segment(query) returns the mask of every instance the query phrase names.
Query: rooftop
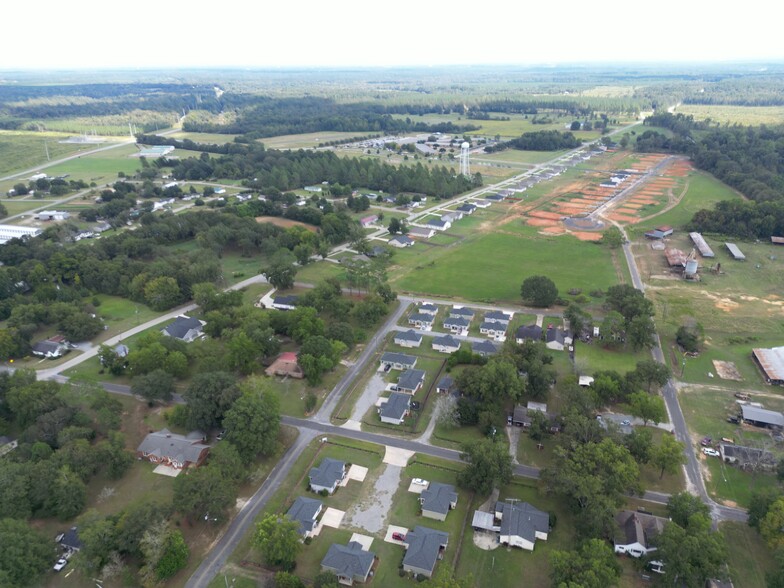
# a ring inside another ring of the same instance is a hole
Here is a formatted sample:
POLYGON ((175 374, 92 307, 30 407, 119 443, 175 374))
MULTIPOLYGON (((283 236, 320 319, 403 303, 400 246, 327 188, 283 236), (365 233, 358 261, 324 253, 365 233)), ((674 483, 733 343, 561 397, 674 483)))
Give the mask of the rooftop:
POLYGON ((403 560, 404 565, 432 571, 434 569, 441 547, 445 547, 448 543, 448 533, 421 526, 416 526, 414 530, 409 532, 406 536, 405 541, 407 546, 407 550, 403 560))
POLYGON ((393 352, 386 352, 381 356, 380 361, 382 363, 397 364, 414 366, 417 361, 417 357, 401 353, 393 352))
POLYGON ((324 458, 318 466, 310 469, 309 478, 311 484, 326 487, 331 487, 343 478, 345 471, 345 462, 329 458, 324 458))
POLYGON ((368 551, 364 551, 361 544, 352 540, 345 546, 337 544, 332 544, 321 563, 322 567, 333 570, 338 576, 351 578, 358 577, 365 578, 369 573, 375 558, 375 553, 368 551))
POLYGON ((407 410, 409 409, 411 396, 407 394, 396 392, 392 392, 387 402, 381 405, 379 414, 382 417, 398 420, 403 418, 407 410))
POLYGON ((399 340, 417 342, 421 342, 422 338, 422 335, 412 330, 407 330, 409 331, 397 332, 395 335, 395 340, 399 340))
POLYGON ((201 330, 203 325, 199 319, 181 315, 172 323, 163 329, 170 336, 180 339, 184 338, 190 330, 201 330))
POLYGON ((322 507, 323 503, 319 500, 299 496, 294 502, 287 512, 289 518, 296 521, 300 524, 299 530, 300 534, 305 534, 312 531, 315 525, 316 518, 322 507))
POLYGON ((450 335, 444 335, 433 339, 433 345, 437 345, 442 346, 458 348, 460 347, 460 342, 456 339, 450 335))
POLYGON ((743 419, 762 423, 780 427, 784 427, 784 416, 782 413, 752 406, 744 403, 741 408, 743 419))
POLYGON ((202 443, 200 434, 190 434, 185 436, 174 433, 165 428, 160 431, 149 433, 136 450, 144 454, 149 454, 161 458, 165 457, 183 464, 189 462, 193 463, 198 462, 203 450, 210 447, 202 443))
POLYGON ((451 505, 457 502, 458 496, 453 485, 436 482, 431 482, 426 490, 421 493, 420 498, 423 510, 446 514, 450 509, 451 505))
POLYGON ((754 356, 763 368, 768 378, 772 380, 780 380, 784 381, 784 347, 776 347, 772 348, 756 348, 752 350, 754 356))
POLYGON ((496 506, 496 512, 501 513, 501 535, 515 535, 533 543, 535 539, 535 533, 540 532, 544 533, 549 532, 549 514, 539 510, 530 504, 526 502, 511 503, 507 502, 498 502, 496 506))
POLYGON ((424 381, 426 374, 425 370, 413 369, 406 369, 401 375, 398 381, 398 387, 404 390, 414 390, 424 381))

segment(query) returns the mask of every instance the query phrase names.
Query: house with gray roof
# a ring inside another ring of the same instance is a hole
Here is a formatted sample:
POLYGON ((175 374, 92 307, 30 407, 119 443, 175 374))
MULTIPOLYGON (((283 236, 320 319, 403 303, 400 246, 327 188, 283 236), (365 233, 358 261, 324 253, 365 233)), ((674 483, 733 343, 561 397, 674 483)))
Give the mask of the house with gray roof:
POLYGON ((424 303, 417 306, 417 311, 420 313, 432 315, 436 315, 438 311, 438 307, 436 304, 428 303, 424 303))
POLYGON ((472 353, 479 355, 485 356, 493 355, 499 352, 499 348, 493 343, 489 341, 482 341, 478 342, 472 342, 471 346, 472 348, 472 353))
POLYGON ((460 342, 450 335, 445 335, 443 336, 435 337, 432 342, 432 349, 445 353, 452 353, 460 349, 460 342))
POLYGON ((447 374, 440 379, 436 386, 437 393, 442 394, 449 394, 453 389, 455 385, 454 379, 449 375, 447 374))
POLYGON ((487 200, 493 202, 500 202, 504 200, 504 197, 499 194, 494 194, 490 195, 484 196, 485 200, 487 200))
POLYGON ((453 211, 445 214, 441 216, 441 220, 450 223, 450 224, 462 219, 463 217, 462 212, 457 211, 453 211))
POLYGON ((388 240, 388 244, 394 247, 399 248, 403 248, 410 247, 414 245, 415 241, 406 235, 397 235, 388 240))
POLYGON ((351 540, 347 545, 332 544, 321 563, 321 570, 335 573, 340 584, 351 586, 355 582, 363 583, 367 581, 376 558, 373 552, 365 551, 360 543, 351 540))
POLYGON ((178 469, 183 469, 192 466, 196 467, 202 464, 208 455, 210 446, 203 443, 204 434, 196 430, 186 435, 180 435, 165 429, 149 433, 137 448, 137 458, 145 459, 153 463, 165 465, 178 469))
POLYGON ((474 205, 469 203, 465 203, 455 209, 458 211, 464 214, 469 215, 473 214, 475 211, 477 207, 474 205))
POLYGON ((408 320, 408 324, 415 326, 419 328, 424 328, 428 329, 432 327, 434 320, 434 315, 427 314, 423 313, 414 313, 409 316, 408 320))
POLYGON ((434 228, 424 227, 410 227, 407 235, 419 238, 428 239, 434 236, 435 232, 434 228))
POLYGON ((286 514, 290 519, 299 522, 299 533, 305 538, 311 536, 317 525, 317 519, 323 508, 323 504, 320 500, 298 496, 286 514))
POLYGON ((780 412, 768 410, 763 408, 753 406, 749 404, 741 404, 741 413, 743 422, 751 425, 766 428, 779 428, 784 427, 784 416, 780 412))
POLYGON ((414 530, 407 533, 404 542, 407 549, 403 561, 403 569, 408 572, 423 575, 430 578, 434 571, 437 561, 443 557, 443 552, 447 547, 449 537, 448 533, 420 526, 416 526, 414 530))
POLYGON ((432 518, 441 521, 445 520, 449 510, 456 508, 458 495, 453 485, 436 482, 431 482, 426 490, 421 493, 419 499, 424 517, 432 518))
POLYGON ((467 307, 455 307, 449 310, 449 316, 452 318, 463 318, 467 320, 467 321, 471 321, 475 315, 475 312, 471 309, 467 307))
POLYGON ((403 347, 412 348, 418 348, 422 341, 422 335, 412 330, 406 331, 399 331, 395 333, 394 339, 394 343, 403 347))
POLYGON ((652 540, 663 531, 668 519, 634 511, 625 510, 618 513, 615 517, 617 526, 614 541, 614 553, 623 554, 638 558, 642 557, 656 550, 652 540))
POLYGON ((556 327, 548 327, 545 333, 545 343, 548 348, 553 350, 562 351, 572 343, 571 337, 567 335, 563 329, 556 327))
POLYGON ((311 469, 309 473, 309 482, 311 490, 315 492, 326 490, 330 495, 334 493, 339 483, 343 480, 346 475, 346 466, 345 462, 330 458, 324 458, 318 466, 311 469))
POLYGON ((431 219, 427 221, 426 227, 429 228, 441 231, 451 228, 451 222, 442 218, 440 219, 431 219))
POLYGON ((417 357, 395 352, 385 352, 380 359, 380 365, 387 365, 391 366, 390 369, 401 370, 414 368, 417 362, 417 357))
POLYGON ((59 537, 59 544, 64 549, 72 552, 81 550, 83 543, 79 537, 78 529, 75 525, 59 537))
POLYGON ((59 358, 70 350, 67 342, 63 340, 61 341, 57 341, 49 339, 35 343, 31 348, 33 355, 50 359, 59 358))
POLYGON ((203 326, 207 323, 196 318, 181 315, 176 318, 174 322, 165 327, 161 332, 166 336, 178 339, 185 342, 190 342, 203 335, 203 326))
POLYGON ((508 323, 500 322, 492 322, 484 321, 480 326, 480 333, 494 338, 499 338, 504 336, 508 327, 508 323))
POLYGON ((495 508, 495 518, 501 520, 499 535, 500 543, 533 551, 536 539, 547 540, 549 532, 549 514, 539 510, 527 502, 502 502, 498 501, 495 508))
POLYGON ((452 317, 444 319, 443 326, 444 329, 448 329, 454 333, 459 333, 469 328, 470 322, 468 319, 461 317, 454 318, 452 317))
POLYGON ((411 395, 399 392, 392 392, 387 401, 380 406, 378 410, 379 415, 382 422, 390 424, 399 425, 403 423, 404 419, 409 413, 411 402, 411 395))
POLYGON ((408 369, 403 372, 399 378, 397 385, 398 391, 410 394, 414 394, 423 386, 426 375, 425 370, 413 369, 408 369))
POLYGON ((512 320, 513 314, 511 313, 506 313, 502 311, 494 310, 485 313, 484 318, 484 322, 489 323, 495 322, 508 323, 512 320))
POLYGON ((518 327, 515 333, 515 340, 517 344, 522 344, 528 341, 542 341, 542 328, 533 323, 532 325, 522 326, 518 327))
POLYGON ((295 310, 297 306, 298 297, 294 295, 282 295, 273 297, 272 308, 278 310, 295 310))

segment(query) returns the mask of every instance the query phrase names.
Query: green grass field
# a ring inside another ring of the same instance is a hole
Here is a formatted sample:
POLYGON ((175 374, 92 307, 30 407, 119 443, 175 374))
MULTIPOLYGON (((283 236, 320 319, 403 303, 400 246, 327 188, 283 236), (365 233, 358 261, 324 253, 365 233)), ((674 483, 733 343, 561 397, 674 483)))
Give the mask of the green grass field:
POLYGON ((686 115, 690 115, 699 120, 710 119, 714 122, 754 126, 763 125, 775 125, 784 123, 784 106, 748 106, 680 104, 674 112, 686 115))
POLYGON ((168 136, 178 140, 188 139, 197 143, 208 144, 223 144, 232 142, 237 135, 233 134, 207 133, 193 132, 189 132, 179 131, 168 136))
POLYGON ((8 131, 0 131, 0 175, 25 170, 29 168, 47 163, 46 148, 49 153, 49 159, 53 160, 91 149, 96 147, 76 144, 63 144, 58 141, 68 138, 69 134, 44 132, 8 131))
POLYGON ((472 162, 484 162, 522 164, 537 164, 553 160, 566 151, 523 151, 515 149, 509 149, 504 151, 490 154, 483 154, 472 156, 472 162))
POLYGON ((271 137, 267 137, 259 140, 267 149, 300 149, 315 148, 321 143, 339 140, 343 140, 370 134, 365 132, 347 132, 326 131, 322 132, 309 133, 271 137))
POLYGON ((614 370, 621 374, 634 370, 637 362, 650 358, 650 354, 646 351, 634 352, 622 349, 610 349, 603 347, 599 340, 591 344, 577 343, 575 347, 575 363, 581 374, 590 374, 602 370, 614 370))
POLYGON ((718 528, 724 537, 728 546, 728 563, 733 584, 739 588, 755 588, 766 585, 765 573, 774 570, 776 566, 774 556, 757 531, 743 523, 731 522, 724 522, 718 528))
POLYGON ((51 175, 70 174, 70 179, 82 179, 88 183, 93 182, 98 184, 116 181, 118 172, 123 172, 130 175, 142 167, 139 158, 131 157, 137 150, 135 146, 129 145, 94 154, 69 161, 46 169, 47 173, 51 175))
POLYGON ((594 244, 582 242, 571 236, 529 238, 505 233, 481 233, 467 238, 459 247, 432 247, 423 253, 419 252, 407 251, 395 258, 395 262, 400 264, 399 273, 389 281, 403 291, 429 294, 476 301, 520 302, 519 289, 525 278, 534 275, 548 275, 562 292, 575 287, 585 290, 604 289, 618 282, 608 250, 594 244))

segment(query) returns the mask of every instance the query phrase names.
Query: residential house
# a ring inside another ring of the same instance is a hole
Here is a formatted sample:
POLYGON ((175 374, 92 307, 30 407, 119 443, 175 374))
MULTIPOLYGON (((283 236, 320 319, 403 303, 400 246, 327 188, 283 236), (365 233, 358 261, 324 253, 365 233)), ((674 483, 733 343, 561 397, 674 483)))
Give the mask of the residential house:
POLYGON ((409 227, 408 236, 423 239, 428 239, 434 236, 436 231, 432 228, 428 227, 409 227))
POLYGON ((317 519, 323 508, 323 504, 320 500, 298 496, 286 514, 290 519, 299 523, 299 533, 305 538, 310 537, 317 526, 317 519))
POLYGON ((161 331, 165 336, 169 336, 185 342, 190 342, 203 335, 203 327, 207 323, 196 318, 181 315, 176 318, 174 322, 170 324, 161 331))
POLYGON ((515 339, 516 343, 521 344, 528 341, 541 341, 543 331, 541 327, 534 324, 530 325, 518 327, 515 334, 515 339))
POLYGON ((432 342, 432 349, 445 353, 452 353, 459 350, 460 346, 460 342, 450 335, 445 335, 443 336, 435 337, 432 342))
POLYGON ((426 228, 430 228, 436 230, 441 231, 449 229, 451 226, 451 222, 441 219, 431 219, 427 221, 426 228))
POLYGON ((508 327, 508 323, 498 322, 490 322, 486 321, 480 324, 480 333, 494 338, 500 338, 504 336, 508 327))
POLYGON ((504 197, 498 194, 494 194, 490 195, 484 196, 485 200, 492 202, 500 202, 504 200, 504 197))
POLYGON ((517 405, 515 406, 512 417, 512 424, 525 428, 531 427, 532 421, 532 413, 538 412, 544 415, 548 422, 548 430, 552 433, 556 433, 560 431, 560 424, 558 415, 547 413, 547 404, 528 401, 527 406, 517 405))
POLYGON ((495 508, 495 518, 500 519, 499 542, 510 546, 519 547, 526 550, 533 551, 536 539, 547 540, 549 532, 549 514, 539 510, 527 502, 518 502, 512 503, 498 501, 495 508))
POLYGON ((431 482, 426 490, 421 493, 419 499, 421 506, 423 516, 441 521, 445 520, 449 510, 456 508, 458 495, 453 485, 436 482, 431 482))
POLYGON ((473 204, 469 203, 464 203, 456 209, 458 211, 466 215, 472 215, 475 211, 477 207, 473 204))
POLYGON ((726 443, 719 443, 719 450, 721 458, 724 462, 736 465, 745 470, 772 470, 776 465, 776 460, 772 453, 766 450, 726 443))
POLYGON ((79 537, 78 528, 74 526, 60 536, 58 536, 58 542, 62 548, 70 552, 77 552, 81 550, 83 546, 83 543, 79 537))
POLYGON ((354 582, 363 583, 367 581, 376 558, 373 552, 365 551, 362 545, 355 541, 351 541, 346 545, 332 544, 321 563, 321 570, 335 573, 340 584, 352 586, 354 582))
POLYGON ((283 352, 278 357, 264 372, 269 376, 275 376, 290 377, 298 379, 304 378, 304 373, 301 367, 298 363, 298 358, 296 353, 292 352, 283 352))
POLYGON ((389 254, 391 252, 386 248, 379 245, 374 245, 370 250, 367 255, 371 258, 382 257, 389 254))
POLYGON ((615 518, 617 525, 616 535, 614 541, 614 550, 616 554, 625 554, 637 558, 642 557, 656 550, 653 544, 653 539, 663 531, 668 519, 640 512, 625 510, 617 514, 615 518))
POLYGON ((345 462, 329 458, 324 458, 318 466, 311 469, 309 473, 309 482, 311 490, 315 492, 326 490, 330 495, 334 493, 338 485, 346 477, 346 466, 345 462))
POLYGON ((753 426, 765 428, 774 428, 776 429, 784 427, 784 416, 782 413, 753 406, 749 404, 741 404, 741 413, 743 422, 753 426))
POLYGON ((397 345, 408 348, 418 348, 422 341, 422 335, 412 330, 406 331, 396 331, 394 338, 394 343, 397 345))
POLYGON ((409 325, 413 325, 419 328, 424 328, 428 329, 432 327, 435 318, 433 315, 421 313, 414 313, 409 316, 408 321, 409 325))
POLYGON ((400 370, 410 369, 414 368, 417 362, 417 357, 395 352, 385 352, 380 359, 380 365, 389 365, 391 369, 400 370))
POLYGON ((424 370, 412 369, 406 369, 399 378, 397 385, 398 391, 414 395, 422 386, 426 377, 426 373, 424 370))
POLYGON ((190 466, 198 467, 204 462, 208 455, 211 446, 204 444, 204 433, 197 431, 184 435, 173 433, 165 428, 159 431, 149 433, 137 448, 136 452, 139 459, 145 459, 153 463, 165 465, 177 469, 184 469, 190 466))
POLYGON ((388 240, 388 245, 398 248, 404 248, 409 247, 414 245, 415 241, 409 237, 405 235, 397 235, 388 240))
POLYGON ((496 345, 489 341, 482 341, 478 342, 472 342, 471 347, 474 354, 485 356, 493 355, 498 353, 499 349, 496 345))
POLYGON ((491 205, 490 201, 484 200, 480 200, 476 201, 472 201, 471 204, 472 204, 478 208, 484 209, 490 207, 491 205))
POLYGON ((673 234, 673 228, 668 225, 658 227, 651 231, 645 233, 645 237, 652 239, 659 240, 669 236, 673 234))
POLYGON ((447 394, 451 393, 455 386, 454 380, 451 375, 446 375, 441 378, 437 384, 436 389, 437 393, 442 394, 447 394))
POLYGON ((62 356, 70 350, 69 344, 61 337, 53 338, 35 343, 32 347, 32 351, 33 355, 50 359, 58 358, 62 356))
POLYGON ((507 313, 500 311, 495 310, 485 313, 484 318, 484 323, 491 323, 495 322, 506 323, 508 324, 511 320, 514 314, 510 313, 507 313))
POLYGON ((438 313, 438 307, 436 304, 428 303, 422 303, 417 308, 418 313, 427 314, 434 316, 438 313))
POLYGON ((421 574, 428 578, 432 577, 437 561, 443 557, 443 553, 447 546, 449 537, 448 533, 420 526, 416 526, 414 530, 407 533, 404 541, 406 552, 403 561, 403 569, 414 574, 421 574))
POLYGON ((465 319, 470 322, 475 316, 475 312, 471 309, 467 307, 455 307, 449 310, 449 318, 461 318, 465 319))
POLYGON ((281 296, 277 296, 273 298, 272 308, 278 310, 292 310, 296 309, 297 305, 298 297, 294 295, 285 295, 281 296))
POLYGON ((392 392, 389 398, 378 408, 378 413, 382 422, 390 424, 398 425, 402 424, 405 418, 409 414, 411 403, 411 395, 399 392, 392 392))
POLYGON ((470 325, 470 321, 464 318, 460 317, 455 318, 449 317, 444 320, 443 324, 443 328, 449 330, 454 333, 460 333, 468 329, 470 325))
POLYGON ((562 351, 572 343, 572 338, 565 333, 563 329, 551 326, 547 328, 545 335, 545 343, 547 348, 558 351, 562 351))
POLYGON ((441 220, 446 222, 450 224, 450 225, 459 220, 463 218, 462 212, 456 211, 452 211, 441 216, 441 220))

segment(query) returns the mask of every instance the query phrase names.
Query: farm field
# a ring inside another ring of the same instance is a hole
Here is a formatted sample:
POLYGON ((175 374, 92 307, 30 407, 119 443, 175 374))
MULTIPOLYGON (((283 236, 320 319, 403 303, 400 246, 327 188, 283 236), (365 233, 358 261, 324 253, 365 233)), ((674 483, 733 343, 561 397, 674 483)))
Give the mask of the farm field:
POLYGON ((233 134, 210 133, 192 132, 179 131, 168 135, 171 138, 181 140, 188 139, 197 143, 210 144, 223 144, 232 142, 237 135, 233 134))
POLYGON ((117 178, 117 174, 121 171, 129 175, 134 173, 141 168, 140 160, 130 156, 138 151, 134 145, 129 145, 72 160, 46 169, 46 173, 53 175, 70 174, 70 179, 81 179, 89 183, 94 182, 100 184, 114 182, 117 178))
POLYGON ((775 125, 784 123, 784 106, 748 106, 681 104, 673 111, 680 114, 693 116, 697 120, 711 119, 714 123, 729 124, 738 124, 754 126, 763 125, 775 125))
POLYGON ((309 133, 271 137, 266 137, 258 140, 268 149, 300 149, 317 148, 320 143, 346 139, 373 134, 368 132, 348 132, 324 131, 322 132, 309 133))
POLYGON ((556 158, 567 151, 525 151, 514 149, 509 149, 504 151, 493 153, 471 155, 471 159, 472 163, 478 161, 483 162, 487 161, 497 163, 529 164, 531 165, 546 162, 556 158))
POLYGON ((47 163, 46 149, 48 148, 50 159, 54 160, 84 151, 94 149, 97 145, 63 144, 58 141, 69 138, 70 134, 61 133, 43 132, 8 131, 0 130, 0 175, 24 170, 47 163))

